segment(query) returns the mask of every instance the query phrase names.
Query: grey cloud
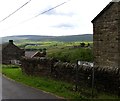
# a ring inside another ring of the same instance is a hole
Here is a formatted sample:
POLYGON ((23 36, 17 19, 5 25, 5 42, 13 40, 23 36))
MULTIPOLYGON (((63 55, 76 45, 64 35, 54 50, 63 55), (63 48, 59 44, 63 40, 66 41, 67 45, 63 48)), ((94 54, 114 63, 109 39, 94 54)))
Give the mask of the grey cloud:
POLYGON ((64 29, 69 28, 75 28, 76 26, 72 24, 60 24, 52 27, 62 28, 66 28, 64 29))
POLYGON ((46 15, 58 15, 69 16, 73 16, 75 14, 71 12, 72 13, 68 12, 70 13, 63 13, 61 12, 59 13, 54 10, 47 12, 46 15))

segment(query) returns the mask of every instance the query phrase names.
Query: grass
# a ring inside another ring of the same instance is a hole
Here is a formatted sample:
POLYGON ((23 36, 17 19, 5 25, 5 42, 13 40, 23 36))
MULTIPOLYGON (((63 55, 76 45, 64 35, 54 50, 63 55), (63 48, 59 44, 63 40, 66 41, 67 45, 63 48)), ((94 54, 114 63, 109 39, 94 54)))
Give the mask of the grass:
POLYGON ((45 77, 40 77, 28 76, 22 73, 20 68, 11 68, 10 66, 6 67, 4 65, 2 70, 3 74, 12 79, 18 82, 20 82, 27 85, 40 89, 45 91, 50 92, 56 95, 69 99, 79 99, 77 98, 81 99, 86 98, 82 96, 77 92, 75 92, 69 89, 72 88, 73 84, 72 86, 71 84, 60 81, 56 81, 52 79, 45 77))
MULTIPOLYGON (((27 40, 20 42, 16 42, 15 44, 20 47, 23 48, 24 44, 25 45, 29 43, 30 44, 36 44, 40 46, 35 46, 29 45, 25 47, 24 48, 27 49, 38 49, 38 51, 41 47, 41 49, 46 48, 47 50, 47 52, 48 54, 52 52, 56 52, 62 49, 63 48, 76 46, 77 44, 77 46, 80 45, 81 42, 77 41, 79 42, 66 42, 52 41, 33 41, 27 40), (58 50, 56 50, 57 47, 58 50)), ((91 45, 94 43, 90 42, 83 42, 86 44, 90 43, 91 45)))
MULTIPOLYGON (((79 41, 77 42, 67 42, 51 41, 32 41, 30 42, 29 40, 27 41, 28 40, 21 42, 15 44, 18 46, 25 49, 29 50, 38 51, 38 50, 46 48, 47 50, 46 49, 47 55, 47 57, 52 57, 56 59, 58 59, 64 62, 69 62, 73 63, 77 61, 75 60, 88 61, 92 62, 93 60, 93 58, 92 49, 76 48, 74 47, 76 46, 80 46, 81 41, 80 43, 79 41), (28 45, 24 47, 24 44, 25 45, 29 43, 30 44, 37 44, 35 45, 28 45)), ((84 42, 86 47, 88 43, 89 43, 92 48, 93 44, 92 42, 84 42)))
MULTIPOLYGON (((72 90, 74 85, 72 85, 72 84, 57 80, 56 80, 49 78, 45 77, 41 77, 29 76, 22 73, 21 68, 16 68, 16 66, 7 65, 9 66, 3 65, 2 73, 8 77, 18 82, 20 82, 26 85, 34 87, 38 89, 40 89, 54 94, 60 96, 64 98, 71 99, 86 99, 91 98, 91 89, 89 88, 82 88, 81 92, 76 92, 72 90), (89 96, 86 95, 89 94, 89 96)), ((115 99, 119 98, 115 95, 104 93, 103 92, 98 94, 96 93, 98 92, 95 92, 97 96, 94 98, 99 99, 115 99)))

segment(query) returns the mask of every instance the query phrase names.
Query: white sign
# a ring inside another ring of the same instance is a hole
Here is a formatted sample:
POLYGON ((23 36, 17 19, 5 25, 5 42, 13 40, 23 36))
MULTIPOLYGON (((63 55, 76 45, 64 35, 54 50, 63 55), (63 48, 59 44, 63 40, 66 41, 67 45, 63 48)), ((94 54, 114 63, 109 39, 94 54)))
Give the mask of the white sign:
POLYGON ((93 67, 93 63, 89 63, 90 66, 93 67))
POLYGON ((90 62, 82 61, 78 61, 78 65, 89 66, 93 67, 94 64, 90 62))
POLYGON ((112 2, 120 2, 120 0, 112 0, 112 2))
POLYGON ((82 65, 83 63, 83 61, 78 61, 78 65, 82 65))

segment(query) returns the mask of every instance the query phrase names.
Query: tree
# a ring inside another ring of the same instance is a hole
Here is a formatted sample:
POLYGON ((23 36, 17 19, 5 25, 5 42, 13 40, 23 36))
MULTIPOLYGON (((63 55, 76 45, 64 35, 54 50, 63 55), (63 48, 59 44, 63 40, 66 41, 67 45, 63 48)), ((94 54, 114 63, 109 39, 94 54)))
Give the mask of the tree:
POLYGON ((43 49, 43 54, 46 55, 46 50, 48 49, 44 48, 43 49))
POLYGON ((42 49, 40 47, 39 51, 42 52, 42 49))
POLYGON ((81 47, 85 47, 85 43, 83 42, 81 43, 80 44, 81 47))
POLYGON ((88 43, 87 46, 88 47, 91 45, 88 43))

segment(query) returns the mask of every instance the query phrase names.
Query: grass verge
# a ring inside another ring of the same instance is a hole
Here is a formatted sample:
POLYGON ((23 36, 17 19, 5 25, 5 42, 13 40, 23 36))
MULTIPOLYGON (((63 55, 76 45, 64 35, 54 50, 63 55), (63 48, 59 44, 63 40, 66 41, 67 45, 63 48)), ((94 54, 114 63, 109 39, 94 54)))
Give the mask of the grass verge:
POLYGON ((11 68, 11 66, 6 67, 4 66, 3 65, 2 73, 6 76, 18 82, 20 82, 29 86, 30 86, 46 91, 62 97, 69 99, 82 99, 86 97, 81 96, 80 93, 76 92, 74 92, 71 90, 69 89, 72 88, 73 84, 72 86, 71 84, 60 81, 56 81, 52 79, 45 77, 40 77, 28 76, 22 73, 20 68, 11 68))
MULTIPOLYGON (((72 89, 74 85, 72 85, 72 84, 57 80, 57 81, 50 78, 45 77, 41 77, 29 76, 25 74, 22 73, 21 68, 16 68, 16 66, 10 65, 3 65, 2 73, 8 77, 18 82, 20 82, 26 85, 34 87, 38 89, 46 91, 62 97, 69 99, 86 99, 91 97, 86 96, 86 93, 84 96, 84 92, 85 94, 86 92, 90 94, 91 92, 91 90, 87 89, 86 88, 81 91, 83 92, 74 92, 72 89)), ((97 93, 97 98, 100 99, 116 99, 119 98, 115 95, 108 94, 104 93, 99 93, 98 95, 97 93)))

